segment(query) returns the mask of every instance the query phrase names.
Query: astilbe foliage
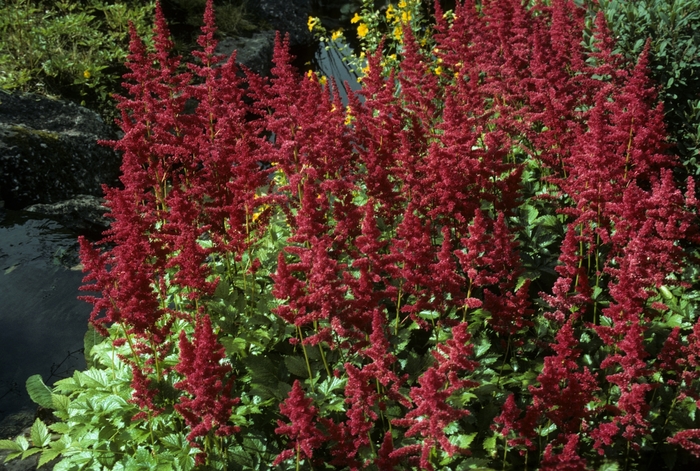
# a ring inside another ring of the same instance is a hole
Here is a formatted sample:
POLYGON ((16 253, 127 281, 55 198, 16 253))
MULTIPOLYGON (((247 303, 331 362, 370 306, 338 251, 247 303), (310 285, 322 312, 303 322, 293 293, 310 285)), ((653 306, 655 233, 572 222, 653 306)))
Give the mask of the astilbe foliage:
POLYGON ((697 423, 676 421, 679 405, 698 400, 700 325, 689 315, 674 330, 664 323, 669 307, 658 299, 665 288, 689 289, 687 254, 698 242, 694 181, 682 192, 672 176, 676 161, 664 139, 663 110, 648 79, 646 50, 632 70, 624 68, 601 15, 595 21, 591 51, 581 41, 587 14, 572 1, 557 0, 528 7, 518 0, 459 1, 450 16, 437 5, 434 44, 426 51, 404 24, 395 68, 385 74, 382 45, 368 58, 361 90, 341 102, 338 86, 294 69, 286 37, 277 34, 270 78, 262 78, 214 55, 216 43, 212 1, 208 2, 196 63, 180 74, 160 9, 157 16, 155 51, 150 53, 132 31, 128 98, 119 98, 124 138, 111 144, 124 155, 122 189, 107 189, 107 203, 114 222, 101 249, 80 241, 88 289, 97 290, 91 322, 102 332, 117 323, 132 350, 133 398, 147 419, 174 409, 184 420, 190 445, 201 450, 197 463, 204 463, 214 450, 209 443, 238 432, 247 445, 266 432, 271 465, 308 463, 355 469, 428 469, 465 464, 470 454, 490 465, 582 470, 602 463, 602 455, 637 461, 649 447, 678 446, 697 456, 697 423), (549 230, 551 246, 532 249, 532 232, 549 230), (269 253, 273 221, 285 228, 285 238, 269 253), (180 393, 174 400, 161 393, 166 382, 180 393), (210 308, 219 297, 232 304, 222 311, 210 308), (535 263, 546 249, 552 265, 535 263), (270 275, 250 281, 261 266, 270 275), (548 214, 523 219, 537 207, 548 214), (253 338, 244 329, 264 325, 253 338), (185 112, 187 100, 196 101, 194 112, 185 112), (528 187, 531 174, 540 180, 528 187))

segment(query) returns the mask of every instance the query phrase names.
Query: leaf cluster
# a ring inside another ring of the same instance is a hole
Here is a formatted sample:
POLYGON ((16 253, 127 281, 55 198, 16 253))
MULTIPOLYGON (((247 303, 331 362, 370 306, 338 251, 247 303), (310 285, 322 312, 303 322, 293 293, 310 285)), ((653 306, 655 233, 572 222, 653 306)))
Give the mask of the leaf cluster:
POLYGON ((39 0, 3 0, 0 6, 0 88, 67 98, 96 110, 110 122, 114 115, 111 93, 118 89, 124 69, 123 64, 127 56, 129 39, 129 22, 133 23, 140 35, 145 38, 149 36, 154 2, 144 2, 129 0, 91 0, 82 2, 64 1, 43 2, 39 0))

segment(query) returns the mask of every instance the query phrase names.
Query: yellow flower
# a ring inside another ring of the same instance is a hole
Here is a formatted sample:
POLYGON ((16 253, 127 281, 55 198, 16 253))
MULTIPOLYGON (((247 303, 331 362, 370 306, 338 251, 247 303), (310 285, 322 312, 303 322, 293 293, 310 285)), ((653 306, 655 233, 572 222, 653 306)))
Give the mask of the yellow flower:
POLYGON ((403 23, 407 23, 410 21, 411 17, 411 12, 407 11, 403 11, 401 17, 403 23))
POLYGON ((395 10, 392 4, 390 4, 387 9, 386 12, 386 16, 387 20, 391 20, 394 18, 396 18, 396 15, 395 10))
POLYGON ((309 80, 313 80, 314 76, 314 74, 313 70, 308 70, 306 74, 306 75, 309 80))
POLYGON ((334 41, 343 36, 343 32, 342 28, 335 31, 333 31, 331 38, 334 41))
POLYGON ((435 74, 439 76, 440 75, 442 74, 442 67, 440 66, 438 66, 434 71, 435 74))
POLYGON ((400 26, 396 26, 393 31, 393 36, 397 41, 401 41, 402 37, 402 30, 400 26))
POLYGON ((408 6, 406 1, 404 0, 400 0, 398 4, 398 6, 400 9, 404 9, 408 6))
POLYGON ((357 12, 351 20, 351 22, 352 24, 360 22, 362 19, 357 12))
POLYGON ((269 207, 270 209, 270 206, 266 204, 263 204, 260 208, 260 210, 253 213, 252 220, 254 223, 269 207))
POLYGON ((327 77, 325 76, 321 76, 319 80, 319 83, 324 86, 327 84, 327 77))
POLYGON ((91 76, 91 72, 89 70, 85 70, 83 73, 83 75, 85 79, 89 79, 91 76))
POLYGON ((345 122, 344 120, 345 125, 350 125, 354 119, 354 118, 351 113, 351 109, 350 106, 347 106, 346 109, 346 115, 345 122))
POLYGON ((320 22, 321 21, 317 18, 310 16, 308 18, 307 24, 309 31, 313 31, 313 30, 320 22))
POLYGON ((357 29, 357 33, 360 38, 363 38, 368 34, 369 30, 366 24, 362 23, 361 22, 357 29))

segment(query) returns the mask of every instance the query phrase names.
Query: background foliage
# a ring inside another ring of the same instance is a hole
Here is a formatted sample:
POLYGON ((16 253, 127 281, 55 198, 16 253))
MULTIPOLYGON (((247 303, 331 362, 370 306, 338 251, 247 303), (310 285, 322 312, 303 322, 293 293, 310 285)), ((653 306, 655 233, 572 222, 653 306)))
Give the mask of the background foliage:
POLYGON ((64 97, 100 111, 103 116, 114 117, 111 94, 119 88, 128 46, 128 22, 133 22, 142 37, 148 37, 153 19, 152 14, 155 2, 86 0, 81 2, 64 1, 4 0, 0 4, 0 87, 7 90, 17 90, 64 97))

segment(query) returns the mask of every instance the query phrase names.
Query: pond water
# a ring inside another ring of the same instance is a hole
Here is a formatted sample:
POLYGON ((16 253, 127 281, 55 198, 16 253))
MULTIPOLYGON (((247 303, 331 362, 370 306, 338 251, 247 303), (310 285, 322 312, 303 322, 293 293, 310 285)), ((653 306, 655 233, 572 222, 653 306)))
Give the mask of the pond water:
POLYGON ((23 409, 36 409, 25 390, 26 378, 39 373, 47 384, 71 374, 73 369, 85 367, 82 339, 87 328, 90 305, 77 299, 83 275, 81 271, 69 268, 78 264, 76 234, 71 233, 56 222, 48 219, 39 219, 30 213, 18 211, 7 211, 4 218, 0 217, 0 421, 8 415, 23 409))

